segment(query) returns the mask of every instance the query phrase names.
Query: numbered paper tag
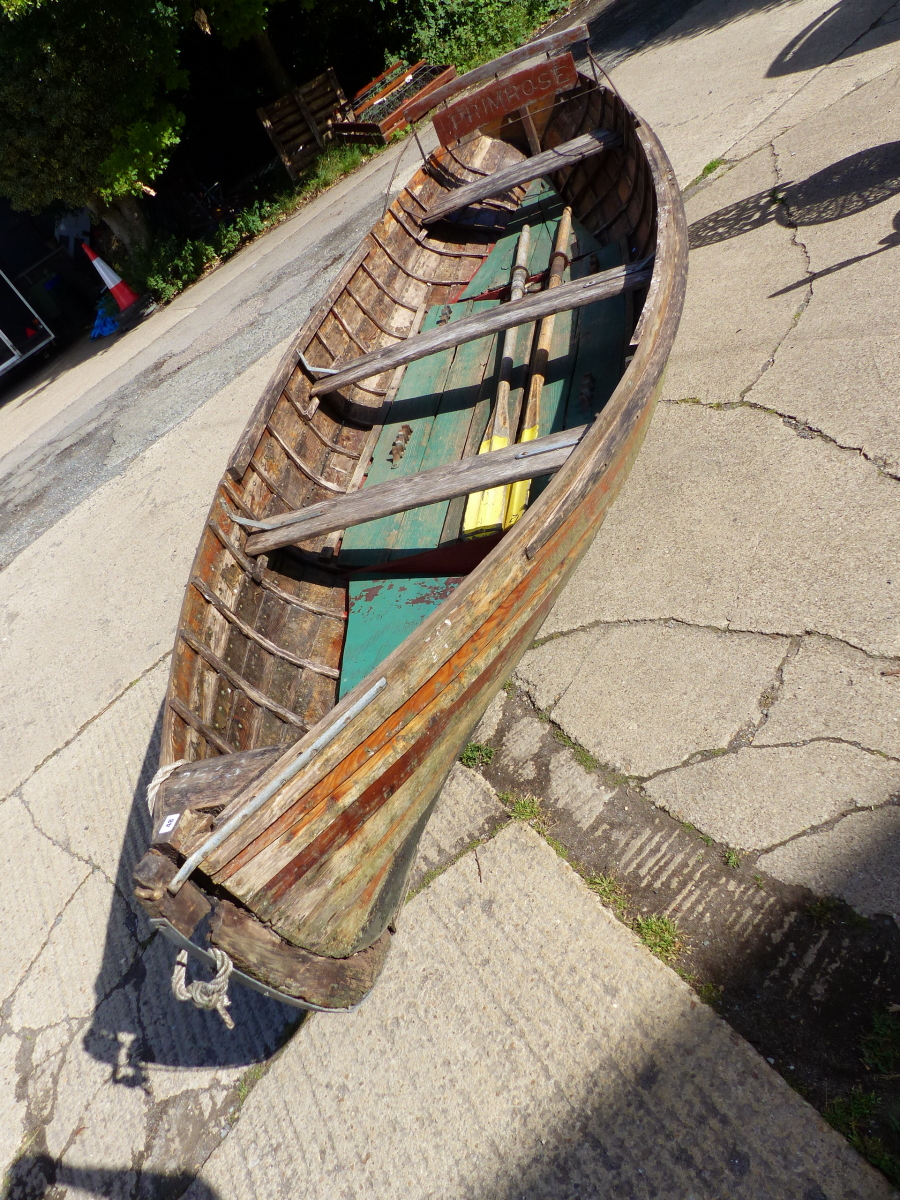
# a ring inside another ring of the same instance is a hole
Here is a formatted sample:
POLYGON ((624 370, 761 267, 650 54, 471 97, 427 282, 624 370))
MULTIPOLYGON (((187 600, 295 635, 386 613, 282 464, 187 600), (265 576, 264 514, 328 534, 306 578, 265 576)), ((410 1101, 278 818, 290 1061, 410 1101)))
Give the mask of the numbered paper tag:
POLYGON ((166 817, 160 826, 158 832, 160 836, 172 832, 177 825, 181 815, 180 813, 172 813, 166 817))

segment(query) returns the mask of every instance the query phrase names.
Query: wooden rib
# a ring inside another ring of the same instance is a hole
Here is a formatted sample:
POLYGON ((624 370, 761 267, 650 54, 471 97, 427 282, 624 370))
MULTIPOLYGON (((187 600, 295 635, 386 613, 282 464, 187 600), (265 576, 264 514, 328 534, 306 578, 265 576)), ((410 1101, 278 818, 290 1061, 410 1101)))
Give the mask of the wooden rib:
POLYGON ((402 300, 391 291, 383 280, 376 276, 366 262, 362 262, 361 268, 390 300, 397 305, 415 313, 418 309, 418 305, 412 305, 402 300))
POLYGON ((244 554, 227 536, 214 521, 208 520, 207 526, 226 551, 231 554, 246 575, 261 587, 289 605, 314 614, 342 622, 346 620, 347 612, 327 608, 295 596, 285 590, 263 573, 261 568, 244 554))
POLYGON ((251 684, 230 667, 190 630, 180 627, 177 635, 215 671, 245 695, 248 699, 259 707, 271 712, 280 719, 304 731, 311 727, 294 713, 280 705, 251 684))
POLYGON ((563 143, 522 162, 502 169, 484 180, 478 181, 447 193, 427 210, 421 220, 423 225, 429 225, 454 212, 476 202, 495 197, 540 177, 577 166, 621 141, 621 136, 613 131, 598 129, 563 143))
POLYGON ((227 476, 220 480, 220 486, 226 493, 231 501, 242 511, 244 515, 252 519, 259 519, 258 517, 247 504, 227 476))
POLYGON ((397 258, 393 251, 373 233, 372 237, 376 244, 397 267, 410 278, 418 282, 426 284, 432 287, 461 285, 469 282, 469 279, 449 280, 443 280, 424 277, 414 272, 397 258))
POLYGON ((277 645, 251 627, 231 609, 201 580, 194 575, 190 582, 206 601, 212 605, 223 617, 243 634, 267 652, 296 666, 333 679, 339 679, 339 671, 322 663, 318 663, 295 654, 277 645))
POLYGON ((269 422, 266 427, 269 433, 282 448, 297 468, 311 480, 318 485, 335 494, 341 495, 345 494, 347 489, 327 481, 309 468, 290 446, 282 435, 269 422))
POLYGON ((253 556, 319 535, 488 488, 548 474, 560 469, 572 452, 574 442, 585 433, 583 426, 533 441, 523 453, 521 444, 463 459, 400 479, 387 481, 333 500, 326 500, 299 510, 267 519, 247 540, 246 552, 253 556))
POLYGON ((652 266, 645 262, 623 266, 581 277, 550 291, 528 294, 524 297, 462 318, 406 339, 400 343, 371 352, 361 358, 351 359, 340 367, 335 374, 316 382, 311 389, 312 394, 334 391, 357 380, 379 375, 398 365, 411 362, 462 344, 492 335, 504 329, 527 324, 555 313, 588 305, 642 286, 651 279, 652 266))
POLYGON ((336 307, 331 310, 330 316, 337 321, 348 337, 363 353, 367 353, 369 350, 351 330, 336 307))
MULTIPOLYGON (((388 212, 406 233, 409 237, 413 238, 418 246, 430 253, 446 257, 453 257, 462 259, 469 258, 478 258, 483 260, 488 256, 489 246, 485 245, 484 251, 474 251, 455 249, 447 249, 442 247, 426 244, 423 239, 427 236, 427 231, 422 228, 417 231, 408 227, 392 206, 388 212)), ((411 216, 402 206, 398 206, 407 216, 411 216)))
POLYGON ((318 438, 321 443, 334 452, 355 460, 360 457, 359 452, 349 450, 335 442, 331 441, 327 436, 314 425, 311 418, 318 409, 317 405, 312 414, 308 414, 286 388, 284 394, 300 417, 304 420, 308 429, 318 438))
POLYGON ((288 510, 293 511, 297 506, 297 501, 289 499, 276 481, 272 479, 266 470, 253 458, 247 466, 253 469, 275 498, 279 499, 285 505, 288 510))
POLYGON ((237 748, 232 746, 213 729, 204 722, 175 695, 169 697, 169 706, 181 720, 201 736, 222 755, 230 755, 237 752, 237 748))
POLYGON ((345 292, 357 305, 366 318, 370 321, 383 333, 398 340, 404 340, 407 334, 399 333, 395 330, 389 328, 385 325, 369 311, 350 288, 348 284, 345 292))

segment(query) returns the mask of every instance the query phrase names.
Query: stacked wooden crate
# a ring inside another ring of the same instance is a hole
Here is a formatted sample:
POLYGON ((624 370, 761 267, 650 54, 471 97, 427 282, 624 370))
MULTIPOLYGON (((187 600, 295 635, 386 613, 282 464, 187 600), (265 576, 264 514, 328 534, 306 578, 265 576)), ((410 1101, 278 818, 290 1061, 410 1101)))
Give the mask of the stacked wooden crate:
POLYGON ((345 143, 386 144, 392 133, 409 123, 404 106, 415 97, 416 101, 455 78, 455 67, 435 66, 423 60, 410 66, 397 61, 348 101, 332 68, 289 92, 271 105, 258 109, 258 115, 291 178, 295 182, 330 139, 345 143))
POLYGON ((329 67, 325 72, 294 89, 270 105, 257 110, 260 119, 292 180, 296 181, 332 136, 334 127, 339 121, 353 120, 353 110, 344 93, 333 69, 329 67))

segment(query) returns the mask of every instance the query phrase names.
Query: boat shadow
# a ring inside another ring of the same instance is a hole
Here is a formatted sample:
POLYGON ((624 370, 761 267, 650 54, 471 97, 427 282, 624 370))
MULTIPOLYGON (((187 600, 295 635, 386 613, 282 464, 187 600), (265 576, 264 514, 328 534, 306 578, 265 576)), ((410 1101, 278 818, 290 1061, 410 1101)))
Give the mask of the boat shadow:
MULTIPOLYGON (((69 1189, 95 1197, 116 1198, 133 1194, 137 1172, 105 1167, 75 1167, 64 1164, 46 1154, 34 1154, 21 1157, 9 1171, 0 1200, 41 1200, 46 1196, 59 1196, 59 1189, 69 1189)), ((191 1200, 220 1200, 220 1193, 209 1187, 192 1172, 163 1173, 141 1171, 138 1195, 146 1200, 176 1200, 191 1188, 191 1200)))
POLYGON ((303 1012, 236 985, 230 991, 234 1031, 226 1030, 217 1013, 198 1010, 191 1004, 178 1002, 172 994, 170 981, 177 948, 149 929, 146 916, 132 897, 134 867, 145 852, 151 833, 146 791, 158 765, 163 709, 162 703, 144 757, 115 874, 116 898, 110 909, 102 958, 95 982, 96 1006, 82 1045, 90 1056, 109 1065, 112 1083, 130 1087, 146 1087, 152 1068, 207 1068, 247 1066, 267 1059, 289 1039, 303 1021, 303 1012), (123 956, 128 948, 135 956, 123 975, 123 956))

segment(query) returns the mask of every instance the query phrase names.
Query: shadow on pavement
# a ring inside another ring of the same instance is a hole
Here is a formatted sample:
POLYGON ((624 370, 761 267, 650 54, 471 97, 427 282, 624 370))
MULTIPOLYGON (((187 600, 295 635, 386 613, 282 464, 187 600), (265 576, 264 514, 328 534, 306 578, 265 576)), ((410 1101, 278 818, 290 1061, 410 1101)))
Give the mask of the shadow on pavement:
POLYGON ((900 38, 900 20, 895 19, 883 24, 876 23, 868 29, 859 29, 860 18, 855 4, 850 0, 840 0, 787 43, 768 69, 766 77, 773 78, 817 68, 836 60, 835 46, 843 43, 847 46, 836 57, 851 56, 858 52, 854 47, 866 33, 865 51, 886 45, 900 38))
POLYGON ((752 231, 774 221, 786 226, 816 225, 838 220, 866 210, 900 193, 900 141, 883 144, 851 155, 798 182, 790 181, 772 190, 760 192, 729 205, 694 222, 689 227, 690 245, 692 249, 713 245, 752 231))
POLYGON ((69 1188, 89 1196, 113 1199, 134 1195, 135 1200, 177 1200, 193 1185, 192 1200, 220 1200, 220 1195, 189 1172, 166 1174, 155 1172, 141 1173, 139 1190, 134 1191, 138 1172, 104 1167, 72 1167, 59 1162, 46 1154, 24 1156, 12 1167, 1 1200, 36 1200, 59 1195, 58 1189, 69 1188))
POLYGON ((170 983, 176 948, 159 935, 151 933, 145 915, 133 899, 132 870, 147 848, 151 831, 145 791, 158 766, 162 713, 162 705, 147 748, 118 864, 115 885, 122 902, 111 907, 102 962, 95 985, 97 1001, 92 1020, 84 1037, 84 1049, 94 1058, 111 1066, 111 1082, 128 1087, 146 1087, 149 1066, 181 1068, 244 1066, 265 1060, 292 1035, 303 1021, 303 1012, 269 999, 245 987, 234 986, 230 993, 235 1030, 227 1031, 218 1015, 175 1000, 170 983), (135 938, 142 948, 126 973, 122 974, 123 938, 135 938))

